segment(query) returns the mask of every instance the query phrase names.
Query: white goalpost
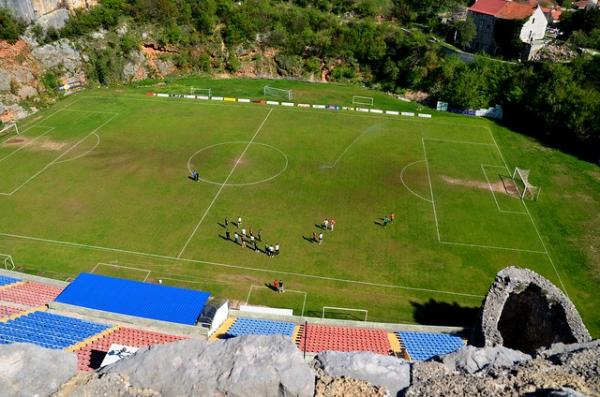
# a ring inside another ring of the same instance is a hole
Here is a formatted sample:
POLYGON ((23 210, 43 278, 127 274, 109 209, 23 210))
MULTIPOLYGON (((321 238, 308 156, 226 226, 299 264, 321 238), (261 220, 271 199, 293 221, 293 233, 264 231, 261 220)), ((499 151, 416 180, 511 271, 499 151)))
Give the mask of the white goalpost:
POLYGON ((4 268, 7 270, 14 270, 16 266, 15 265, 14 261, 11 255, 1 254, 0 255, 0 260, 4 262, 4 268))
POLYGON ((373 106, 374 102, 373 97, 359 96, 353 96, 352 99, 352 104, 354 105, 358 105, 373 106))
POLYGON ((20 134, 16 123, 10 123, 1 128, 0 129, 0 138, 6 136, 13 134, 19 135, 20 134))
POLYGON ((283 89, 272 87, 271 87, 267 85, 263 87, 263 93, 265 97, 270 97, 281 98, 289 100, 292 100, 293 96, 292 90, 290 89, 283 89))
POLYGON ((190 87, 190 95, 196 95, 196 94, 209 97, 210 99, 212 96, 212 92, 211 88, 206 88, 190 87))
POLYGON ((323 306, 322 309, 322 317, 324 320, 326 311, 327 310, 331 312, 334 311, 340 312, 347 311, 356 313, 356 312, 360 313, 364 313, 364 317, 363 321, 367 322, 368 316, 368 310, 364 309, 358 309, 341 307, 323 306))
POLYGON ((529 181, 530 170, 516 167, 512 175, 512 179, 514 182, 518 192, 521 199, 528 198, 536 201, 542 188, 532 185, 529 181))

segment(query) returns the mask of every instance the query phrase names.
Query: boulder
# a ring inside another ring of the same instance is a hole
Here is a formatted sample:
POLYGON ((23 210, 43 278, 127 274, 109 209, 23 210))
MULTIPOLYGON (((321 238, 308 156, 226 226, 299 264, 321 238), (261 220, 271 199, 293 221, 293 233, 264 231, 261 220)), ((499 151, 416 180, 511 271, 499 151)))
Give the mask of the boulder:
MULTIPOLYGON (((135 354, 101 370, 99 375, 117 374, 121 377, 128 380, 130 387, 150 389, 163 395, 174 396, 212 396, 216 395, 239 396, 313 396, 315 381, 315 374, 304 361, 300 352, 288 337, 280 336, 246 336, 212 343, 202 340, 193 339, 141 349, 135 354)), ((96 381, 86 385, 93 388, 96 381)))
POLYGON ((545 278, 530 270, 516 267, 508 267, 498 273, 485 299, 479 327, 474 336, 473 343, 480 346, 503 346, 522 351, 526 353, 532 353, 541 348, 546 348, 555 343, 573 343, 590 341, 591 337, 574 305, 562 291, 545 278))
POLYGON ((33 49, 32 54, 46 69, 55 68, 62 65, 67 72, 74 73, 82 68, 82 61, 81 54, 74 48, 69 40, 65 39, 61 39, 61 40, 39 47, 33 49))
POLYGON ((473 346, 466 346, 457 351, 438 358, 447 368, 471 374, 475 373, 490 367, 510 367, 515 363, 530 360, 531 356, 518 351, 500 346, 493 347, 477 348, 473 346))
POLYGON ((402 359, 390 356, 385 356, 367 352, 348 353, 344 352, 327 351, 318 354, 313 361, 313 366, 318 369, 322 369, 325 374, 335 377, 346 377, 365 381, 378 386, 385 386, 389 392, 391 396, 397 396, 404 389, 410 385, 410 363, 402 359))
POLYGON ((0 345, 0 389, 3 396, 48 396, 56 392, 60 386, 75 375, 77 370, 77 360, 75 354, 61 350, 46 349, 35 345, 15 343, 16 344, 0 345))
POLYGON ((47 29, 51 27, 56 29, 60 29, 64 27, 69 17, 69 12, 64 8, 60 8, 42 16, 38 19, 37 23, 45 29, 47 29))

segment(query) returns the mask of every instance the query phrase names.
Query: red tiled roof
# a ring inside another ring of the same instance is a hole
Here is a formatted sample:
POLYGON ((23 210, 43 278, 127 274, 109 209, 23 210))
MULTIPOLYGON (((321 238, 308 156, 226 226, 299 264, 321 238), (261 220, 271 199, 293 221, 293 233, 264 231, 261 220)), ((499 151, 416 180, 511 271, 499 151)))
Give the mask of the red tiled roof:
POLYGON ((496 18, 514 20, 526 19, 533 14, 536 6, 526 3, 521 3, 513 1, 499 0, 478 0, 468 9, 474 12, 495 16, 496 18))

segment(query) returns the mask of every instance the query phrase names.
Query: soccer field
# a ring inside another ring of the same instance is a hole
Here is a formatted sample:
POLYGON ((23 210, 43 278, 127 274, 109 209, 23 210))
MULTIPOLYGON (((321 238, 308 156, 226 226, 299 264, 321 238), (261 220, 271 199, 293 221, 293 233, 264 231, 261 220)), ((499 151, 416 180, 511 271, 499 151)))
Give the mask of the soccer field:
MULTIPOLYGON (((148 97, 145 89, 91 90, 68 98, 20 124, 21 135, 0 138, 0 254, 11 255, 19 269, 62 279, 90 271, 207 290, 222 297, 293 309, 298 314, 321 316, 323 306, 365 309, 371 321, 459 324, 470 321, 473 307, 478 307, 497 270, 512 264, 535 270, 568 292, 594 334, 600 329, 597 308, 600 300, 593 292, 600 283, 576 263, 577 244, 558 242, 561 232, 547 225, 563 215, 556 194, 561 194, 542 164, 548 154, 540 151, 539 158, 518 152, 525 140, 485 120, 434 113, 431 119, 236 103, 148 97), (532 169, 532 181, 545 187, 539 201, 523 201, 510 194, 514 166, 532 169), (242 216, 242 227, 262 234, 259 253, 226 240, 225 233, 240 230, 233 224, 224 227, 224 218, 233 221, 242 216), (310 240, 325 218, 337 220, 335 231, 326 230, 322 245, 310 240), (261 288, 277 277, 294 293, 278 295, 261 288), (281 255, 271 258, 263 252, 266 243, 281 245, 281 255), (383 227, 384 215, 396 213, 396 222, 383 227), (188 179, 191 170, 199 171, 200 181, 188 179)), ((415 106, 389 98, 383 108, 404 110, 415 106)), ((344 94, 352 88, 340 88, 340 99, 344 94)))

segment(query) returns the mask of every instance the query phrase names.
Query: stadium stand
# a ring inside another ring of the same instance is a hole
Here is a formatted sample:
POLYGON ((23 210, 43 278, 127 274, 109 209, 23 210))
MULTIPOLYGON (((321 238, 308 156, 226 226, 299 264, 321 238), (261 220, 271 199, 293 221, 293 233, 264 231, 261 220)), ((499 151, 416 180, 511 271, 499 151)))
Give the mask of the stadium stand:
POLYGON ((14 314, 20 313, 24 311, 24 309, 12 307, 10 306, 0 305, 0 318, 2 318, 13 315, 14 314))
POLYGON ((368 351, 386 355, 390 353, 391 348, 386 331, 379 329, 353 328, 349 327, 323 325, 319 324, 308 324, 301 332, 299 347, 303 352, 306 346, 306 352, 316 353, 327 350, 332 350, 345 352, 362 351, 368 351))
POLYGON ((83 346, 75 350, 78 360, 78 369, 82 371, 91 371, 98 368, 102 360, 112 344, 118 344, 137 348, 159 344, 163 344, 185 339, 185 337, 131 328, 117 327, 90 343, 83 342, 83 346))
POLYGON ((107 325, 40 311, 36 311, 1 324, 0 322, 0 344, 17 343, 15 342, 30 343, 52 349, 63 349, 81 341, 108 328, 107 325))
POLYGON ((54 300, 61 292, 63 288, 47 284, 43 284, 38 282, 29 281, 24 283, 20 283, 13 286, 9 286, 5 288, 0 288, 0 301, 13 302, 31 307, 42 306, 54 300))
POLYGON ((21 281, 22 280, 18 279, 2 275, 0 275, 0 286, 4 286, 16 283, 17 282, 21 281))
POLYGON ((396 334, 410 356, 414 360, 426 360, 432 357, 453 352, 465 345, 461 338, 446 334, 417 332, 396 332, 396 334))
POLYGON ((249 318, 239 317, 221 338, 225 339, 239 336, 250 335, 275 335, 279 334, 292 337, 295 329, 295 324, 291 322, 253 319, 249 318))

